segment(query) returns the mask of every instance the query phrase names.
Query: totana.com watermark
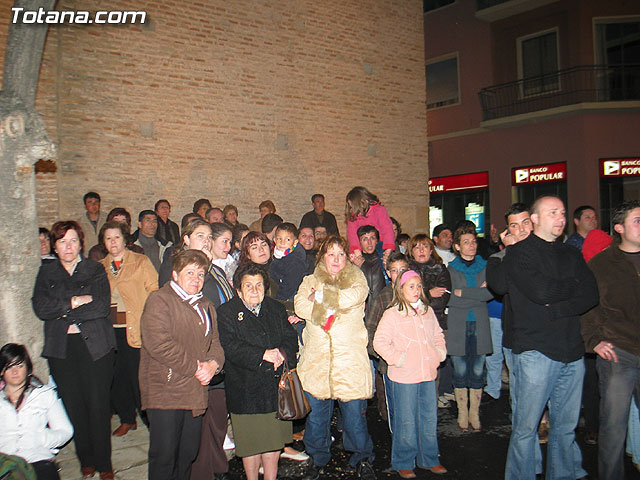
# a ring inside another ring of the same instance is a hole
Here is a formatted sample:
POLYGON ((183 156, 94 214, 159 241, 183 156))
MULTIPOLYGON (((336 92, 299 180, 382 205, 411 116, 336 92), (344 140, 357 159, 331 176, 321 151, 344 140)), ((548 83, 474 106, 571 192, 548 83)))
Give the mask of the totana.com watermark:
POLYGON ((145 23, 146 17, 146 12, 142 11, 96 11, 95 13, 87 11, 68 11, 46 10, 41 7, 37 10, 26 10, 20 7, 12 7, 12 23, 29 24, 128 24, 145 23))

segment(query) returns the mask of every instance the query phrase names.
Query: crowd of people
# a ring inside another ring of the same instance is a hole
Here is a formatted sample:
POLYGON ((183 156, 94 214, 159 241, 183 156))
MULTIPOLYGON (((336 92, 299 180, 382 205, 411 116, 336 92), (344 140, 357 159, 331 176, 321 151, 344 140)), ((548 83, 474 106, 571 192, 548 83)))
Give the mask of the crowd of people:
POLYGON ((625 438, 636 463, 640 463, 640 331, 636 314, 640 306, 640 201, 624 202, 612 215, 613 238, 598 228, 595 208, 582 205, 573 214, 576 232, 565 241, 566 213, 562 199, 544 195, 530 206, 513 203, 505 214, 506 230, 481 237, 471 221, 436 226, 431 233, 405 234, 376 196, 364 187, 355 187, 346 195, 346 238, 341 236, 335 216, 324 209, 324 196, 316 193, 298 227, 278 216, 270 199, 259 204, 260 218, 248 226, 240 222, 236 206, 214 207, 208 199, 200 199, 178 225, 170 219, 171 204, 163 199, 138 215, 137 230, 131 234, 132 216, 120 206, 104 215, 97 192, 84 195, 86 213, 78 220, 61 221, 40 230, 42 263, 33 291, 33 309, 44 324, 44 350, 53 381, 44 384, 34 376, 26 347, 10 343, 0 349, 0 451, 42 479, 58 479, 54 454, 73 436, 83 478, 114 479, 110 436, 123 436, 143 422, 149 429, 149 480, 226 479, 229 469, 224 447, 229 428, 248 480, 275 480, 281 456, 306 462, 303 480, 318 480, 331 459, 331 442, 341 442, 356 478, 373 480, 374 443, 368 431, 366 412, 369 399, 376 395, 376 406, 392 435, 391 467, 402 478, 416 478, 416 467, 444 475, 437 442, 437 409, 456 404, 458 428, 467 433, 482 431, 480 406, 483 396, 499 398, 506 364, 513 423, 505 470, 506 480, 535 480, 543 471, 540 441, 548 441, 546 479, 578 479, 586 476, 575 432, 583 409, 588 443, 598 443, 600 479, 624 479, 625 438), (285 363, 298 372, 311 411, 303 421, 291 422, 278 419, 278 384, 285 363), (332 437, 331 424, 337 403, 339 439, 332 437), (291 448, 293 437, 303 440, 305 453, 291 448), (121 424, 111 432, 111 415, 118 415, 121 424))

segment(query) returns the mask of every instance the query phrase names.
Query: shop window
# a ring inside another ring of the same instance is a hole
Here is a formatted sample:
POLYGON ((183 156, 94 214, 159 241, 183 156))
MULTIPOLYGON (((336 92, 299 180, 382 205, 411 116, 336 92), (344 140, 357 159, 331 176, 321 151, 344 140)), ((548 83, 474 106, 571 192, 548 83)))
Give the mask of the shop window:
POLYGON ((518 57, 519 77, 522 81, 521 96, 537 95, 559 90, 560 86, 558 72, 559 68, 558 53, 558 33, 556 29, 523 37, 518 39, 518 57))
POLYGON ((458 58, 456 54, 455 56, 429 63, 426 66, 427 100, 427 110, 460 103, 460 99, 458 73, 458 58))

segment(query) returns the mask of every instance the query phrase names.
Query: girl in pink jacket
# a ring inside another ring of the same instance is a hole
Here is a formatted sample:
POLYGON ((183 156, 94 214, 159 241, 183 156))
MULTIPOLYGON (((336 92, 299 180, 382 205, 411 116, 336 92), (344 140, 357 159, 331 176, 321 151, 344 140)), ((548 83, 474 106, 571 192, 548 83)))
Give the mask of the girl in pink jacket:
POLYGON ((387 394, 390 398, 392 409, 392 467, 403 478, 415 478, 414 466, 439 474, 447 473, 446 469, 440 464, 437 440, 437 399, 436 378, 438 365, 447 358, 444 335, 432 308, 427 306, 420 275, 411 269, 395 281, 394 288, 394 298, 390 307, 384 313, 376 331, 373 342, 374 350, 389 364, 387 394))
POLYGON ((379 238, 383 243, 384 256, 385 260, 388 256, 395 248, 395 238, 393 230, 393 224, 385 207, 381 205, 377 197, 366 188, 361 186, 358 186, 351 189, 347 195, 346 200, 347 232, 347 237, 350 253, 361 252, 359 240, 357 232, 359 227, 366 225, 372 225, 378 230, 379 238))

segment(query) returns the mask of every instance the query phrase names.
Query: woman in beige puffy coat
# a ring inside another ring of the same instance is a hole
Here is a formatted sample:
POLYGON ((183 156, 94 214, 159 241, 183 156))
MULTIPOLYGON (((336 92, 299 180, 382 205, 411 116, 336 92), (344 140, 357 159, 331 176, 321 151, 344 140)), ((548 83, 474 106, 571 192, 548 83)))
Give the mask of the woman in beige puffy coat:
POLYGON ((338 401, 343 419, 343 438, 345 450, 353 452, 349 462, 356 470, 358 478, 376 479, 371 464, 374 458, 372 441, 368 433, 365 414, 367 404, 366 400, 372 396, 372 376, 367 351, 368 335, 363 321, 365 302, 369 290, 363 272, 348 261, 348 246, 346 240, 336 235, 330 235, 323 243, 318 253, 316 267, 313 275, 305 277, 294 299, 296 315, 307 321, 302 337, 304 344, 298 366, 298 372, 312 410, 307 418, 304 439, 306 450, 312 459, 303 480, 319 479, 323 468, 330 461, 330 424, 333 411, 334 399, 338 401))

